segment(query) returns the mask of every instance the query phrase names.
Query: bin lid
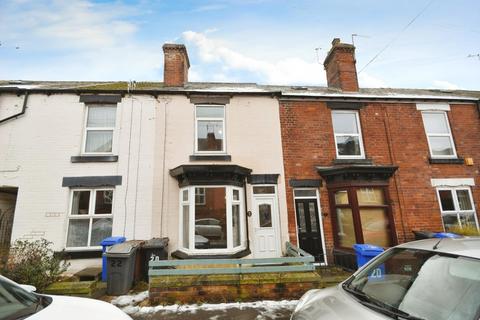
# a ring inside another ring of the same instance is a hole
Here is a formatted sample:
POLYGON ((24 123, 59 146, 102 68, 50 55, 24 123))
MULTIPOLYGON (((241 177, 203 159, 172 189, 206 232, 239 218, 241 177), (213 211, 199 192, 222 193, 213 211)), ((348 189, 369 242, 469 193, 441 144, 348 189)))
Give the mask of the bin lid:
POLYGON ((453 233, 443 232, 438 232, 440 233, 435 233, 434 236, 436 238, 460 238, 461 236, 457 234, 453 233))
POLYGON ((115 244, 122 243, 126 241, 126 238, 123 236, 111 236, 113 237, 108 237, 102 240, 100 244, 103 246, 111 246, 115 244))
POLYGON ((141 245, 143 241, 135 240, 132 240, 125 242, 113 245, 113 246, 107 248, 106 252, 106 256, 109 257, 127 257, 135 253, 136 249, 141 245))
POLYGON ((149 240, 148 240, 141 246, 144 248, 150 249, 154 249, 156 248, 160 249, 164 248, 168 246, 169 238, 165 237, 163 238, 153 238, 149 240))
POLYGON ((366 256, 375 256, 385 251, 384 250, 382 247, 381 247, 369 244, 354 244, 353 247, 356 252, 357 253, 366 256))

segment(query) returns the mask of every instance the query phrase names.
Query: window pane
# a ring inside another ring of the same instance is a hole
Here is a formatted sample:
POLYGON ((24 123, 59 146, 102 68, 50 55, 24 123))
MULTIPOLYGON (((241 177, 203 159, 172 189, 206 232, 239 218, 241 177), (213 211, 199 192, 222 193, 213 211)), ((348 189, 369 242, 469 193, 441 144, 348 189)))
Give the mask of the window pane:
POLYGON ((458 219, 457 214, 443 214, 442 217, 445 229, 448 233, 452 228, 455 228, 460 227, 458 219))
POLYGON ((116 108, 115 106, 89 106, 88 112, 87 127, 115 127, 116 108))
POLYGON ((95 214, 111 214, 112 212, 113 194, 113 190, 103 190, 101 191, 96 191, 96 193, 95 214))
POLYGON ((371 244, 383 247, 390 247, 390 230, 388 226, 388 218, 385 209, 361 209, 360 214, 364 243, 371 244))
POLYGON ((264 186, 262 187, 253 187, 253 193, 256 194, 275 194, 275 187, 273 186, 264 186))
POLYGON ((460 214, 460 220, 463 228, 472 228, 477 229, 477 225, 475 217, 475 213, 471 212, 473 213, 464 213, 460 214))
POLYGON ((445 134, 449 133, 448 126, 445 115, 444 113, 423 113, 423 117, 426 131, 429 134, 445 134))
POLYGON ((352 210, 349 208, 337 208, 336 214, 337 216, 338 231, 339 246, 351 248, 356 243, 355 232, 353 221, 352 210))
POLYGON ((89 225, 90 219, 73 219, 69 221, 68 233, 67 238, 67 247, 83 247, 87 246, 88 239, 89 225))
POLYGON ((183 212, 183 246, 184 248, 188 248, 190 247, 189 238, 190 240, 189 229, 189 225, 190 221, 189 214, 189 207, 188 205, 184 205, 182 208, 183 212))
POLYGON ((299 202, 298 204, 297 202, 297 215, 298 219, 297 223, 299 227, 300 230, 298 231, 303 232, 307 232, 305 217, 305 214, 304 207, 303 203, 299 202))
POLYGON ((383 191, 382 189, 374 188, 360 188, 358 189, 357 190, 357 196, 358 204, 361 205, 385 205, 383 191))
POLYGON ((472 210, 472 202, 471 204, 470 196, 468 190, 458 190, 456 191, 460 208, 460 210, 472 210))
POLYGON ((263 228, 264 227, 272 227, 272 208, 270 204, 261 204, 258 206, 259 214, 259 227, 263 228))
POLYGON ((222 187, 220 188, 205 188, 205 193, 206 205, 195 205, 195 248, 199 249, 212 248, 227 248, 226 213, 226 189, 222 187))
POLYGON ((236 247, 241 245, 241 231, 240 227, 241 223, 240 218, 240 205, 237 204, 232 206, 232 217, 233 229, 232 227, 233 235, 233 246, 236 247))
POLYGON ((343 191, 339 191, 335 192, 335 202, 337 205, 340 204, 349 204, 348 196, 348 192, 345 190, 341 190, 343 191))
POLYGON ((451 191, 449 190, 440 190, 439 193, 441 203, 442 211, 451 211, 455 210, 451 191))
POLYGON ((355 133, 355 134, 359 133, 359 131, 357 125, 356 114, 354 113, 341 113, 333 112, 332 114, 334 131, 336 134, 341 133, 355 133))
POLYGON ((223 151, 223 121, 213 121, 199 120, 197 126, 197 137, 198 151, 223 151))
POLYGON ((317 232, 317 226, 318 228, 317 219, 317 213, 315 209, 315 205, 313 202, 309 202, 310 224, 311 222, 311 232, 317 232))
POLYGON ((112 233, 112 219, 110 218, 103 218, 99 219, 93 219, 92 226, 92 233, 91 237, 90 246, 100 246, 100 242, 104 239, 108 237, 111 237, 112 233))
POLYGON ((188 190, 183 190, 182 193, 182 200, 184 201, 188 201, 188 190))
POLYGON ((294 193, 295 197, 316 197, 316 190, 314 189, 310 189, 312 190, 294 190, 294 193))
POLYGON ((90 193, 90 191, 74 191, 73 196, 72 205, 72 209, 71 214, 74 215, 88 215, 89 211, 90 193))
POLYGON ((429 138, 430 146, 432 151, 432 155, 438 156, 447 155, 449 156, 454 155, 453 147, 451 143, 450 137, 440 137, 430 136, 429 138))
POLYGON ((196 117, 199 118, 201 117, 206 118, 224 118, 224 107, 222 106, 197 106, 196 111, 196 117))
POLYGON ((239 197, 239 190, 235 190, 234 188, 233 193, 233 199, 234 201, 238 201, 240 200, 239 197))
POLYGON ((106 131, 102 131, 88 130, 86 140, 85 152, 111 152, 112 150, 113 131, 108 130, 106 131))
POLYGON ((343 155, 348 156, 360 156, 361 152, 359 138, 358 136, 336 136, 337 144, 338 155, 341 156, 343 155))
POLYGON ((205 205, 206 201, 205 197, 205 188, 195 188, 195 204, 198 205, 205 205))

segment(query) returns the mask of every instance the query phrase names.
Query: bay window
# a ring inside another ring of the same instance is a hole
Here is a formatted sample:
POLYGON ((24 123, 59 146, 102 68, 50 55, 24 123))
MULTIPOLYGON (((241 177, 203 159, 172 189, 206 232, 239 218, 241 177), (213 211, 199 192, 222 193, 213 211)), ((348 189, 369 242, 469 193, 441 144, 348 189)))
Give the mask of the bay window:
POLYGON ((112 212, 113 204, 113 189, 76 189, 72 190, 70 208, 68 219, 68 226, 66 248, 78 248, 99 247, 102 240, 112 235, 112 222, 113 216, 112 212))
POLYGON ((469 228, 478 229, 478 223, 472 197, 470 188, 466 187, 452 187, 448 188, 438 188, 437 193, 440 205, 442 219, 445 231, 453 231, 457 228, 469 228))
POLYGON ((244 206, 243 197, 243 189, 231 186, 190 186, 180 189, 180 218, 181 224, 180 229, 181 249, 189 253, 225 253, 239 250, 245 248, 246 240, 246 232, 244 206))
POLYGON ((391 227, 392 223, 390 215, 390 209, 385 196, 385 188, 381 187, 348 187, 330 191, 334 209, 334 221, 336 245, 343 248, 350 248, 357 243, 364 243, 371 244, 383 247, 388 247, 393 244, 391 227))

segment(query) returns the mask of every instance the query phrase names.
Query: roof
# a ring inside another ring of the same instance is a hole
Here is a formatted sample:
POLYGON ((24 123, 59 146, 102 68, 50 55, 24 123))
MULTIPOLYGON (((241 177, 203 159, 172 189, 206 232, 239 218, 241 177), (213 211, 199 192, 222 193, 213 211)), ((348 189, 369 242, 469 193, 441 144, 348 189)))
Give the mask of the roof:
POLYGON ((432 250, 435 244, 439 243, 436 250, 433 251, 449 254, 452 254, 480 259, 480 237, 466 237, 462 238, 458 238, 454 239, 450 238, 442 238, 440 244, 438 238, 422 240, 405 243, 397 247, 401 248, 407 248, 425 250, 432 250))
POLYGON ((22 81, 0 80, 0 92, 17 92, 21 91, 59 93, 89 93, 93 92, 100 93, 125 93, 130 92, 154 94, 169 93, 177 94, 186 93, 248 94, 257 95, 276 95, 286 99, 314 99, 323 98, 332 99, 393 100, 445 100, 476 101, 480 100, 480 91, 454 90, 424 89, 384 88, 362 88, 357 92, 343 92, 338 89, 319 86, 296 86, 262 85, 254 83, 228 83, 206 82, 190 82, 182 87, 166 87, 163 82, 136 82, 132 84, 124 81, 116 82, 86 81, 22 81))

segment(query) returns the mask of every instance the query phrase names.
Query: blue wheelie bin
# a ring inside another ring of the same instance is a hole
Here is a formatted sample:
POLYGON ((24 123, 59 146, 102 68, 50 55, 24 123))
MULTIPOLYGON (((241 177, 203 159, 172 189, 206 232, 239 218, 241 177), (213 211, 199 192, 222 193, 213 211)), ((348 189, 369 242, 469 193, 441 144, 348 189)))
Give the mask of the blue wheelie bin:
POLYGON ((126 238, 122 236, 112 236, 114 237, 110 237, 103 239, 101 243, 102 247, 102 281, 105 282, 107 281, 107 259, 105 254, 106 252, 107 247, 113 246, 113 245, 125 242, 126 238))
MULTIPOLYGON (((354 244, 353 247, 355 251, 357 260, 357 265, 359 269, 361 267, 371 260, 380 254, 384 252, 384 248, 373 245, 367 244, 354 244)), ((385 272, 385 268, 383 264, 377 268, 369 275, 369 279, 373 280, 382 279, 385 272)))

